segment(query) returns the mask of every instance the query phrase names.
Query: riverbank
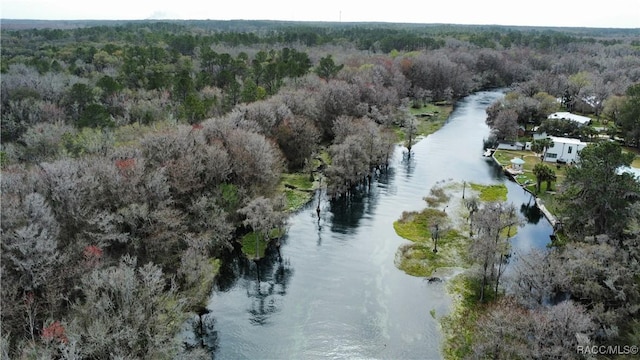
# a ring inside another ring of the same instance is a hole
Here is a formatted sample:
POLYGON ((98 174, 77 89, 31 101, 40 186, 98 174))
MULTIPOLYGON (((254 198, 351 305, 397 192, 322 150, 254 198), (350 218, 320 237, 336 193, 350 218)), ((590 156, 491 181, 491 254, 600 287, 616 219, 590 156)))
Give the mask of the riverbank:
MULTIPOLYGON (((284 195, 286 200, 286 211, 292 213, 300 209, 308 203, 313 197, 313 192, 318 190, 323 186, 324 172, 331 163, 331 157, 326 149, 321 149, 313 160, 312 169, 311 173, 283 173, 280 183, 278 187, 278 192, 284 195)), ((453 110, 453 105, 448 103, 440 103, 438 104, 427 104, 419 108, 411 108, 410 112, 417 119, 418 123, 415 142, 419 141, 423 138, 438 131, 445 124, 453 110)), ((394 127, 397 138, 397 143, 404 145, 405 139, 405 133, 401 127, 394 127)))
POLYGON ((445 124, 454 108, 453 104, 445 103, 440 103, 436 104, 427 104, 423 107, 410 109, 411 114, 415 116, 418 121, 418 136, 425 137, 439 130, 445 124))
MULTIPOLYGON (((319 190, 326 185, 324 172, 331 163, 331 158, 327 149, 321 149, 312 161, 312 171, 308 173, 299 172, 295 173, 283 173, 277 189, 277 194, 285 197, 284 211, 290 214, 299 210, 312 200, 314 192, 319 190)), ((427 104, 419 108, 411 108, 410 112, 418 121, 416 136, 415 142, 439 130, 446 122, 453 109, 453 105, 446 103, 441 104, 427 104)), ((240 240, 242 244, 242 252, 249 258, 262 257, 269 244, 257 237, 251 232, 243 236, 240 240), (258 240, 258 246, 255 245, 258 240)), ((394 128, 398 144, 404 144, 404 130, 400 127, 394 128)), ((271 239, 279 239, 278 235, 271 239)))
MULTIPOLYGON (((536 205, 555 230, 559 222, 558 218, 553 214, 558 212, 556 201, 556 191, 552 188, 547 188, 547 182, 542 182, 539 193, 536 188, 536 178, 532 171, 535 165, 541 163, 539 154, 530 151, 520 150, 495 150, 491 156, 494 162, 503 169, 506 175, 525 190, 534 196, 536 205), (505 170, 511 166, 511 159, 518 158, 524 160, 522 167, 522 171, 518 174, 510 174, 505 170)), ((552 169, 556 178, 554 182, 556 190, 560 186, 566 177, 566 171, 570 165, 564 164, 543 163, 552 169)), ((630 167, 640 172, 640 155, 636 155, 630 167)), ((633 152, 627 149, 624 151, 633 152)))
MULTIPOLYGON (((440 103, 438 104, 427 104, 418 108, 410 108, 411 115, 414 116, 417 121, 416 133, 413 142, 414 144, 426 137, 434 133, 443 127, 446 123, 454 107, 454 105, 447 103, 440 103)), ((405 146, 406 138, 406 134, 404 128, 398 125, 394 127, 394 129, 398 143, 405 146)))

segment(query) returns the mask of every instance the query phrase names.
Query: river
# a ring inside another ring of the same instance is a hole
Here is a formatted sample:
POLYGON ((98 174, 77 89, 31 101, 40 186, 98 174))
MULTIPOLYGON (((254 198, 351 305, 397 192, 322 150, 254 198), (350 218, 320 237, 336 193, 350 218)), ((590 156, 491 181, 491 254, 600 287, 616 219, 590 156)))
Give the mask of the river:
POLYGON ((529 221, 512 241, 514 251, 543 248, 548 242, 552 226, 533 209, 530 195, 504 177, 501 171, 490 160, 482 157, 482 141, 490 132, 484 122, 486 106, 505 95, 500 91, 486 91, 471 95, 459 102, 444 128, 415 144, 410 161, 402 154, 403 148, 397 148, 388 174, 381 175, 369 190, 357 195, 347 203, 328 202, 323 197, 321 216, 317 218, 315 209, 318 199, 291 217, 288 232, 281 247, 282 262, 278 261, 274 254, 260 263, 259 268, 252 262, 237 257, 224 265, 208 305, 209 314, 202 316, 206 328, 205 341, 217 359, 441 359, 441 335, 438 322, 431 313, 439 317, 448 312, 451 301, 442 283, 429 283, 423 279, 407 275, 395 267, 394 260, 398 247, 407 242, 395 234, 392 224, 406 210, 419 210, 425 207, 423 198, 434 184, 440 180, 471 181, 485 184, 506 183, 509 190, 507 199, 528 214, 529 221))

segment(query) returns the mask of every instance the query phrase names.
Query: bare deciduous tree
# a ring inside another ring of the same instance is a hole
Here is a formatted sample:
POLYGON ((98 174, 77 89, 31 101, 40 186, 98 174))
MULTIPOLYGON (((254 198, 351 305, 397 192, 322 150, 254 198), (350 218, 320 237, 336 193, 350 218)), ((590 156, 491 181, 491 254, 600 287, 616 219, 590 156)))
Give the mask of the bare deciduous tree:
POLYGON ((507 297, 491 305, 476 323, 476 340, 471 358, 478 359, 489 358, 524 359, 576 359, 581 356, 575 352, 578 345, 588 345, 594 332, 594 325, 589 315, 582 306, 571 301, 565 301, 556 305, 529 310, 521 306, 515 301, 507 297))
POLYGON ((476 212, 473 218, 476 230, 476 236, 470 247, 471 255, 477 260, 480 267, 481 284, 480 293, 480 302, 484 301, 485 293, 485 288, 491 278, 495 281, 495 293, 497 294, 500 278, 505 269, 505 262, 510 254, 510 248, 509 239, 511 235, 511 228, 518 226, 521 222, 513 205, 497 202, 490 202, 476 212))
POLYGON ((496 136, 498 140, 514 141, 517 139, 518 129, 518 114, 514 110, 510 109, 504 109, 499 111, 495 119, 491 124, 492 130, 496 136))
POLYGON ((302 169, 307 162, 311 160, 311 157, 319 146, 320 133, 312 122, 312 121, 305 117, 301 116, 293 116, 284 119, 276 129, 276 137, 278 145, 287 161, 289 170, 294 171, 298 171, 302 169))
POLYGON ((408 108, 404 107, 398 110, 398 121, 401 125, 404 130, 405 138, 405 145, 408 151, 408 156, 410 157, 412 148, 414 143, 415 143, 418 131, 418 120, 410 112, 408 108))
POLYGON ((486 312, 477 320, 475 325, 473 353, 468 357, 474 359, 482 359, 486 358, 501 359, 501 358, 508 359, 526 358, 530 351, 526 338, 530 329, 530 313, 524 308, 520 306, 512 299, 507 297, 499 300, 488 307, 486 312))
POLYGON ((67 331, 68 338, 77 342, 80 354, 85 358, 129 357, 168 359, 175 355, 180 347, 174 334, 186 317, 183 307, 184 303, 176 294, 177 288, 172 285, 168 286, 162 271, 159 267, 150 263, 139 267, 135 258, 124 256, 117 266, 95 270, 83 278, 81 289, 83 293, 83 300, 74 305, 73 310, 75 321, 69 324, 67 331))
POLYGON ((283 227, 286 219, 284 214, 279 208, 278 204, 273 202, 274 200, 260 196, 250 201, 246 206, 237 211, 246 217, 243 223, 245 226, 249 226, 256 234, 257 238, 256 243, 256 258, 260 258, 259 251, 259 245, 260 241, 267 243, 270 241, 271 231, 275 229, 279 229, 283 227))
POLYGON ((519 254, 513 268, 513 274, 510 276, 509 283, 510 292, 519 303, 526 307, 531 308, 544 305, 551 301, 561 290, 560 285, 562 282, 559 278, 562 272, 559 268, 559 264, 558 257, 547 251, 537 250, 533 250, 525 254, 519 254))
POLYGON ((11 264, 11 269, 17 272, 17 278, 23 290, 33 292, 44 286, 52 275, 58 260, 58 244, 59 226, 53 214, 44 197, 38 193, 33 193, 26 196, 22 205, 24 225, 11 229, 6 229, 6 236, 3 236, 3 248, 2 257, 7 264, 11 264))
POLYGON ((324 133, 324 137, 332 138, 333 134, 331 130, 333 124, 333 120, 342 115, 354 116, 365 115, 356 113, 356 111, 360 96, 358 87, 339 80, 331 80, 321 90, 319 103, 322 104, 319 127, 324 133))
POLYGON ((225 146, 228 152, 232 170, 231 176, 242 185, 256 192, 261 189, 267 192, 275 186, 279 180, 283 166, 282 156, 279 150, 275 144, 264 137, 263 135, 238 129, 230 132, 225 140, 225 146))

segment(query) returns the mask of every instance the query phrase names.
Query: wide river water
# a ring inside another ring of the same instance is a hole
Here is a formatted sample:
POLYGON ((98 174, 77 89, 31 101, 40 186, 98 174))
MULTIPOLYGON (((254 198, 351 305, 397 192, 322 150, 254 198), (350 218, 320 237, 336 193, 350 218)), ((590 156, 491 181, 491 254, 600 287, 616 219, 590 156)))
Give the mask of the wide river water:
POLYGON ((407 242, 396 234, 392 225, 405 210, 420 210, 427 205, 422 199, 436 182, 443 180, 465 181, 486 184, 505 183, 509 188, 508 198, 529 220, 512 241, 514 252, 546 247, 552 230, 548 222, 528 206, 533 203, 529 194, 503 176, 499 168, 482 155, 483 139, 489 136, 485 110, 490 104, 505 95, 500 91, 487 91, 474 94, 460 101, 444 127, 416 144, 409 161, 403 154, 404 148, 398 146, 388 174, 381 175, 368 190, 352 198, 350 202, 329 202, 321 196, 322 212, 319 220, 315 212, 318 199, 289 218, 289 230, 281 248, 282 262, 274 255, 262 261, 258 269, 254 262, 238 258, 226 262, 208 304, 209 313, 202 317, 206 332, 204 341, 213 349, 215 359, 440 359, 442 338, 438 322, 430 313, 435 310, 436 319, 448 312, 451 301, 442 283, 429 283, 422 278, 410 276, 395 268, 394 261, 398 247, 407 242))

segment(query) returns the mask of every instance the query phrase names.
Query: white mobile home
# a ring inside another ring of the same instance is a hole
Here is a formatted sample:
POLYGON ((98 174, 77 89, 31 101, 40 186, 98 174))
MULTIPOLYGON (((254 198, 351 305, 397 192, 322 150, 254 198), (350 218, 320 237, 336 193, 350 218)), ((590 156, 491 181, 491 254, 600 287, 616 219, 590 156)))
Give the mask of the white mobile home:
POLYGON ((576 122, 580 125, 586 125, 590 123, 591 122, 591 118, 584 116, 579 115, 568 112, 556 112, 549 115, 547 119, 557 119, 576 122))
POLYGON ((549 136, 548 138, 552 140, 554 144, 551 148, 547 149, 544 160, 549 162, 568 163, 573 163, 578 162, 579 156, 578 152, 588 145, 588 143, 583 142, 578 139, 549 136))

